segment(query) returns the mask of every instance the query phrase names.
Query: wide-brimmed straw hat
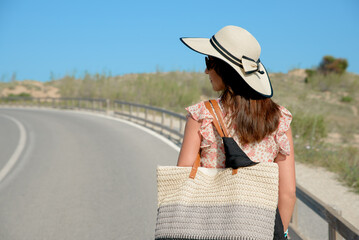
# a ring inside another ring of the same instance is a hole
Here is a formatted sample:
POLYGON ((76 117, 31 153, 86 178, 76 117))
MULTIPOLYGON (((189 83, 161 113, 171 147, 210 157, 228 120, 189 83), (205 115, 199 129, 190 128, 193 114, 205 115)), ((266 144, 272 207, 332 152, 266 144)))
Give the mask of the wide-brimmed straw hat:
POLYGON ((180 38, 183 43, 194 51, 210 56, 218 58, 224 61, 234 68, 252 89, 264 96, 269 98, 273 96, 273 91, 269 77, 265 68, 259 59, 261 50, 261 48, 257 40, 245 29, 235 26, 226 26, 220 30, 214 35, 210 39, 206 38, 180 38))

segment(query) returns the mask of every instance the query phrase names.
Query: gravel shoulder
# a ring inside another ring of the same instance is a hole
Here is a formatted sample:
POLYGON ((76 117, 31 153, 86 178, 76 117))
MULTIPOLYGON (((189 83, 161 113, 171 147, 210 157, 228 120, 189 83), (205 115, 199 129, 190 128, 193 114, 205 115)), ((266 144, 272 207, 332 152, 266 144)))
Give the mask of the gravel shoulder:
POLYGON ((359 229, 359 195, 354 193, 347 187, 338 181, 338 176, 334 173, 328 171, 323 168, 309 166, 302 163, 296 162, 296 175, 297 183, 324 202, 335 209, 341 211, 343 217, 357 228, 359 229))

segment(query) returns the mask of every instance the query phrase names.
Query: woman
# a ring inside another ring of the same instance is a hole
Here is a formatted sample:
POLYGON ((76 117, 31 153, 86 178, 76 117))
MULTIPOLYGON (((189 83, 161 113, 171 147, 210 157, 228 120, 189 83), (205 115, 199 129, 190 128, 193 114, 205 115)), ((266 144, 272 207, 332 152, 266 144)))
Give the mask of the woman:
MULTIPOLYGON (((230 134, 251 160, 255 162, 276 162, 279 167, 279 193, 278 206, 284 229, 288 229, 289 224, 296 198, 295 191, 295 172, 293 144, 290 124, 292 117, 289 111, 283 107, 278 105, 271 100, 273 93, 272 87, 267 73, 259 58, 261 48, 259 44, 251 34, 242 28, 228 25, 215 34, 211 39, 199 38, 181 38, 182 42, 193 50, 206 55, 206 69, 204 73, 208 74, 214 91, 221 91, 218 101, 225 121, 230 134)), ((221 138, 212 125, 210 115, 202 102, 186 108, 189 113, 182 146, 177 166, 192 166, 199 151, 201 152, 201 166, 209 168, 225 168, 225 157, 223 143, 221 138)))

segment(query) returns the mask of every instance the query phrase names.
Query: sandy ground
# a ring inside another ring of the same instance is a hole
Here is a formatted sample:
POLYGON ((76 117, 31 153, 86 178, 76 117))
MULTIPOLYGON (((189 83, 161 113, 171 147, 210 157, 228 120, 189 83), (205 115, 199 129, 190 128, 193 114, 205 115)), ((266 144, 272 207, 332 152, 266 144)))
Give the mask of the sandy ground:
POLYGON ((336 174, 328 171, 323 168, 317 167, 313 167, 300 163, 296 163, 296 173, 297 183, 299 184, 321 200, 335 209, 341 211, 343 217, 357 228, 359 229, 359 195, 354 193, 351 191, 337 180, 338 178, 336 174))
POLYGON ((55 87, 51 86, 46 86, 44 83, 36 81, 28 80, 24 80, 17 85, 13 88, 12 89, 8 88, 3 89, 0 94, 0 96, 7 96, 11 94, 17 95, 21 93, 27 93, 36 98, 43 98, 48 97, 53 98, 57 98, 61 97, 59 93, 59 89, 55 87))

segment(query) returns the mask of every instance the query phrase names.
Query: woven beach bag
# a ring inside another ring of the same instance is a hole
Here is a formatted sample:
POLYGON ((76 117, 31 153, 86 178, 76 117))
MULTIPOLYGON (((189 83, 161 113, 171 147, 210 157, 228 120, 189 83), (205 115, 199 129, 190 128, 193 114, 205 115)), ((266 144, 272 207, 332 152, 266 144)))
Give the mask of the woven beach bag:
MULTIPOLYGON (((248 164, 245 160, 243 166, 236 169, 230 168, 217 169, 200 167, 200 156, 199 153, 193 167, 157 166, 158 207, 155 234, 155 240, 233 240, 273 240, 278 199, 278 164, 268 162, 248 164)), ((223 128, 220 127, 216 117, 212 121, 221 136, 226 137, 228 133, 218 112, 217 102, 212 100, 205 103, 208 110, 215 116, 209 103, 213 104, 223 128)), ((226 161, 228 160, 226 151, 226 161)))

